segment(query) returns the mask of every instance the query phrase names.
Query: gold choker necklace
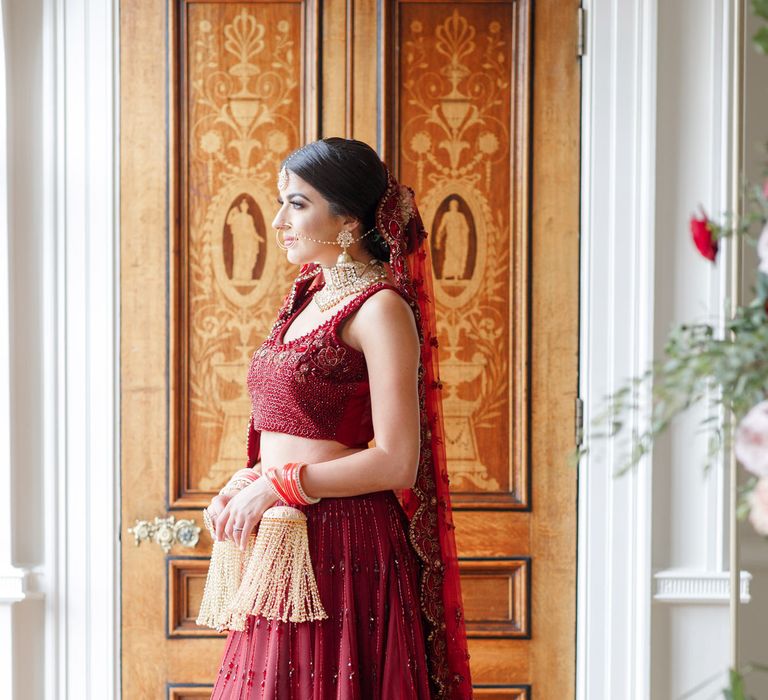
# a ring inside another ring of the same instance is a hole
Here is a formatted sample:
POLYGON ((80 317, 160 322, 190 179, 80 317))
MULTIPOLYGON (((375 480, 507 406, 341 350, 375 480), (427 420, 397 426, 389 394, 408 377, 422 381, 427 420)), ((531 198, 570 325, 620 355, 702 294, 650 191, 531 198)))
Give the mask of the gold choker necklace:
POLYGON ((335 265, 331 267, 322 267, 325 283, 313 296, 314 301, 321 310, 326 310, 332 307, 348 296, 366 289, 374 284, 387 278, 387 273, 382 261, 374 259, 367 263, 353 260, 345 251, 339 257, 335 265))

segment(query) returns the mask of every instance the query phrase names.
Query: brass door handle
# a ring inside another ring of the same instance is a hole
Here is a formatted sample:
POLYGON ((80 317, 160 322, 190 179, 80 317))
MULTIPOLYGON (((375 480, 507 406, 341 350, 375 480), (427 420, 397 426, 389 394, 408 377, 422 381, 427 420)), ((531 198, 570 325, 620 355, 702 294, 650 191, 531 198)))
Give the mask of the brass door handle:
POLYGON ((165 518, 155 517, 153 522, 137 519, 134 527, 129 527, 127 531, 134 535, 136 546, 140 545, 143 540, 153 540, 162 547, 167 554, 175 543, 192 548, 197 545, 201 528, 191 519, 182 519, 176 521, 175 516, 171 515, 165 518))

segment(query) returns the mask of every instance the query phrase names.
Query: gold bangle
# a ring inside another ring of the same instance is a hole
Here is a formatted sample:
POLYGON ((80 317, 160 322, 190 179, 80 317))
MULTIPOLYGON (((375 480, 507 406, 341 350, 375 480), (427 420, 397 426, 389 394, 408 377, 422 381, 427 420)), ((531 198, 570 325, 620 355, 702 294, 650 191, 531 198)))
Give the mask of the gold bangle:
POLYGON ((232 492, 238 492, 250 484, 254 483, 254 480, 242 479, 236 479, 227 483, 219 492, 220 495, 228 495, 232 492))

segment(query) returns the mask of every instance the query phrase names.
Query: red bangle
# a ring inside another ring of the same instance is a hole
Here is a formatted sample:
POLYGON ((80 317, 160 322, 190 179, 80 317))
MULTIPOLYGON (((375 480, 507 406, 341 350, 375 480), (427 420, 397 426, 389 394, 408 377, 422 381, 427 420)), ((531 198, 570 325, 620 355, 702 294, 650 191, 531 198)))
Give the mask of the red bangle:
POLYGON ((277 496, 286 503, 292 504, 292 499, 277 476, 278 468, 272 467, 266 470, 265 475, 272 486, 277 496))
POLYGON ((297 472, 300 465, 297 463, 289 463, 284 466, 285 485, 288 491, 296 503, 304 505, 308 504, 302 497, 295 484, 295 475, 297 472))
POLYGON ((306 505, 310 505, 319 502, 321 498, 310 497, 308 496, 301 485, 300 474, 302 468, 308 465, 305 463, 290 463, 288 466, 288 475, 293 491, 301 504, 306 505))

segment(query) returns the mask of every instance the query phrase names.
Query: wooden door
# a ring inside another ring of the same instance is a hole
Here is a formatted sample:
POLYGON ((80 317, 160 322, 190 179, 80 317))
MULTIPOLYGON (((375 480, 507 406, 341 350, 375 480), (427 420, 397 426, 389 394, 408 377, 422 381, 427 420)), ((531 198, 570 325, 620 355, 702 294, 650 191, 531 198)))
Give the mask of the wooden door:
POLYGON ((576 474, 565 464, 574 436, 573 407, 577 389, 579 76, 575 2, 518 0, 448 2, 371 0, 220 2, 125 0, 121 4, 121 107, 122 683, 124 699, 207 697, 218 667, 224 636, 194 625, 211 546, 199 513, 229 474, 243 465, 248 404, 244 381, 248 357, 267 332, 293 274, 271 237, 277 164, 286 153, 308 140, 334 135, 358 138, 374 145, 402 181, 413 186, 429 235, 434 270, 446 430, 475 698, 566 698, 574 695, 575 652, 576 474), (233 234, 235 227, 247 227, 256 243, 244 249, 233 234), (168 544, 134 538, 156 531, 168 544))

